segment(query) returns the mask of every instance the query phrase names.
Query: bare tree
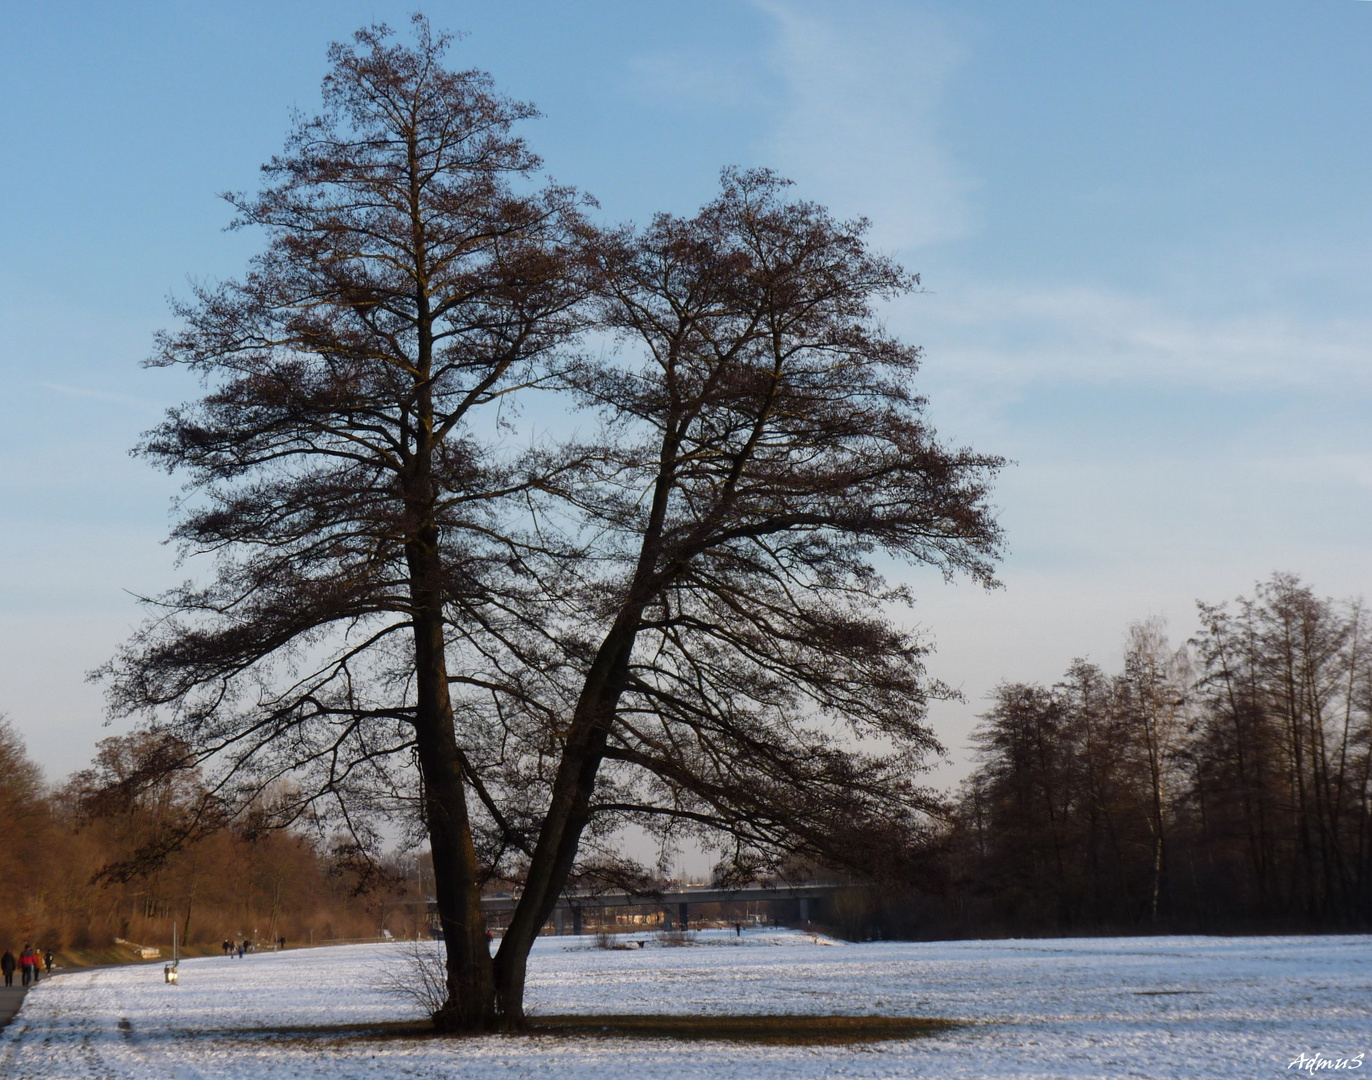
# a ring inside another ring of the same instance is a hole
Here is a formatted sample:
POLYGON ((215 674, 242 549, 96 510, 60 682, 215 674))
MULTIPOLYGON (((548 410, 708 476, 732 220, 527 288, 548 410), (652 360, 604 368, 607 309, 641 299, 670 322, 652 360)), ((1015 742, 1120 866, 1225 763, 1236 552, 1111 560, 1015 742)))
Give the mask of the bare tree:
POLYGON ((48 795, 41 770, 29 757, 21 737, 9 720, 0 713, 0 774, 5 780, 0 786, 0 826, 7 841, 0 846, 0 871, 8 885, 4 902, 0 902, 0 932, 10 941, 35 930, 27 906, 38 906, 33 900, 52 884, 40 869, 56 841, 52 825, 48 795))
POLYGON ((1174 651, 1167 641, 1163 621, 1156 618, 1133 624, 1129 631, 1123 673, 1116 679, 1116 708, 1122 722, 1121 733, 1129 747, 1136 750, 1147 793, 1147 822, 1152 841, 1151 880, 1149 891, 1149 918, 1158 921, 1168 857, 1169 812, 1177 770, 1177 755, 1187 734, 1188 702, 1191 680, 1188 657, 1184 649, 1174 651))
POLYGON ((985 899, 1002 932, 1070 922, 1074 907, 1059 900, 1080 879, 1090 883, 1088 921, 1105 926, 1141 922, 1186 926, 1361 927, 1372 921, 1372 800, 1372 668, 1367 659, 1363 605, 1321 599, 1295 576, 1278 573, 1234 606, 1199 604, 1203 630, 1184 649, 1172 650, 1155 619, 1130 627, 1123 672, 1111 678, 1078 660, 1052 692, 1036 686, 1002 685, 978 735, 984 760, 965 786, 950 843, 965 889, 985 899))
POLYGON ((199 761, 220 760, 209 797, 234 808, 289 776, 295 798, 276 802, 278 822, 331 803, 352 830, 366 832, 365 812, 402 812, 416 797, 429 843, 447 955, 447 999, 434 1022, 451 1031, 520 1026, 527 950, 576 867, 582 838, 635 818, 731 836, 738 867, 790 850, 863 864, 904 857, 935 799, 910 779, 936 744, 921 719, 929 692, 921 643, 889 621, 888 608, 909 598, 878 575, 874 553, 989 582, 1000 536, 985 499, 998 459, 940 446, 910 385, 919 352, 884 335, 871 305, 916 281, 864 248, 861 223, 837 223, 818 206, 785 200, 783 184, 767 173, 727 173, 723 195, 691 221, 662 217, 642 233, 597 234, 582 222, 570 191, 527 183, 539 163, 509 131, 533 110, 496 96, 485 76, 443 68, 445 42, 417 18, 418 45, 397 46, 377 27, 332 50, 322 116, 300 122, 257 197, 231 196, 242 224, 266 228, 271 241, 243 281, 199 289, 152 362, 190 367, 211 384, 203 400, 171 413, 140 451, 191 481, 174 535, 187 553, 214 557, 214 579, 155 599, 159 614, 107 668, 114 711, 162 718, 199 761), (605 437, 589 443, 502 453, 512 395, 541 385, 601 411, 605 437), (550 364, 589 313, 638 349, 629 363, 550 364), (491 873, 521 874, 525 890, 494 965, 485 939, 479 889, 491 873), (883 739, 885 753, 860 753, 848 744, 862 735, 883 739))
POLYGON ((883 333, 872 304, 917 284, 897 266, 865 248, 862 222, 839 222, 814 204, 788 199, 785 183, 766 171, 724 172, 722 194, 691 220, 660 216, 647 228, 605 239, 599 259, 599 324, 619 334, 627 356, 581 366, 568 388, 601 414, 604 438, 574 455, 589 464, 565 493, 579 535, 596 539, 566 640, 581 680, 557 736, 556 769, 517 907, 497 957, 498 995, 506 1023, 519 1023, 527 952, 572 871, 584 833, 598 820, 631 818, 692 827, 733 838, 736 858, 748 864, 769 851, 809 852, 867 867, 898 855, 935 801, 909 780, 937 744, 922 720, 929 691, 920 642, 891 623, 887 611, 910 597, 878 574, 874 554, 989 583, 1000 534, 986 504, 987 482, 1001 461, 937 443, 911 385, 920 353, 883 333), (883 739, 889 753, 860 753, 849 739, 883 739))
POLYGON ((572 193, 529 183, 541 163, 510 130, 535 110, 497 95, 486 75, 444 68, 448 41, 415 17, 416 45, 396 44, 385 26, 359 31, 353 44, 332 46, 321 115, 298 120, 284 153, 264 166, 265 185, 257 196, 229 195, 239 226, 265 229, 270 243, 241 281, 202 287, 176 309, 184 328, 161 335, 152 365, 188 367, 209 384, 202 400, 172 411, 139 449, 143 457, 189 478, 174 535, 185 553, 216 559, 212 582, 185 585, 151 601, 158 614, 105 669, 115 713, 164 716, 198 756, 223 763, 215 797, 240 804, 285 774, 297 783, 296 813, 328 797, 355 830, 358 800, 409 796, 394 771, 413 756, 422 782, 422 819, 433 850, 437 899, 450 962, 446 1026, 481 1029, 493 1021, 492 967, 480 909, 481 866, 473 842, 468 794, 474 776, 455 732, 450 685, 474 678, 494 691, 492 671, 449 670, 449 652, 465 638, 479 654, 518 613, 525 552, 502 527, 500 504, 538 479, 499 451, 495 405, 538 377, 539 363, 572 332, 579 285, 568 265, 579 223, 572 193))
POLYGON ((976 822, 981 880, 973 885, 989 885, 1008 914, 1040 924, 1070 927, 1077 915, 1081 863, 1078 839, 1087 810, 1083 779, 1084 749, 1067 696, 1054 689, 1020 683, 1003 683, 994 690, 993 703, 973 736, 982 762, 964 790, 964 799, 975 799, 979 805, 963 808, 962 822, 976 822))

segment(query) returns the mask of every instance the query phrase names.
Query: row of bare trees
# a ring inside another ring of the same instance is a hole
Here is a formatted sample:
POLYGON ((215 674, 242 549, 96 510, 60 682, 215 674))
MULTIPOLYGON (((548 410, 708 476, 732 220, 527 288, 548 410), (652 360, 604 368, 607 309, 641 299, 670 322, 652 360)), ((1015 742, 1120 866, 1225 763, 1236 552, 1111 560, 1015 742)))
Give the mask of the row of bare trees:
POLYGON ((171 941, 173 922, 181 941, 193 944, 236 940, 300 942, 377 934, 377 903, 386 901, 395 888, 362 896, 356 886, 364 884, 345 860, 330 858, 317 841, 299 832, 254 830, 246 819, 224 828, 202 828, 193 844, 173 842, 186 831, 186 816, 204 810, 203 785, 194 768, 165 768, 169 753, 185 764, 185 749, 145 733, 103 740, 92 765, 49 790, 13 727, 0 719, 0 834, 6 839, 0 846, 0 949, 33 940, 45 948, 82 950, 94 955, 109 955, 115 939, 163 947, 171 941))
POLYGON ((1057 685, 1002 684, 977 736, 982 761, 960 792, 950 846, 952 889, 976 911, 973 922, 1014 928, 1061 929, 1113 926, 1361 926, 1372 920, 1372 668, 1367 613, 1359 603, 1322 599, 1293 576, 1278 575, 1232 605, 1200 605, 1202 629, 1185 647, 1172 648, 1157 621, 1131 628, 1122 672, 1112 675, 1078 659, 1057 685))

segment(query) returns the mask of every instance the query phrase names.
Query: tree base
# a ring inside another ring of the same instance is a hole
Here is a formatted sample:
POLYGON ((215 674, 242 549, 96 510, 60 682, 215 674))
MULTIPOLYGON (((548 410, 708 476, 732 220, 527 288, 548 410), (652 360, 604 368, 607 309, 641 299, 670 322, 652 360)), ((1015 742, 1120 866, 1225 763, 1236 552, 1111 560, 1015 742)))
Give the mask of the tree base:
POLYGON ((430 1016, 435 1031, 442 1034, 484 1034, 504 1029, 497 1026, 497 1019, 492 1013, 475 1013, 449 1002, 430 1016))

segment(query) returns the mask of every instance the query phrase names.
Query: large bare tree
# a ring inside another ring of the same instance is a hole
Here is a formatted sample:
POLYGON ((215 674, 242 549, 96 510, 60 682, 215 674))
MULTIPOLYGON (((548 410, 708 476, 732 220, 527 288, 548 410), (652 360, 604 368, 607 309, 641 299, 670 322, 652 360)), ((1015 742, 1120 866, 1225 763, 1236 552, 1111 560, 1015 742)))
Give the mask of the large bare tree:
POLYGON ((174 535, 187 552, 214 558, 213 579, 154 599, 160 613, 107 668, 114 709, 159 718, 214 771, 220 801, 242 804, 270 785, 283 819, 327 800, 358 831, 368 815, 416 801, 431 850, 447 953, 449 999, 434 1021, 450 1031, 522 1026, 527 953, 594 836, 632 820, 729 839, 736 874, 792 852, 864 868, 906 857, 934 800, 912 780, 935 743, 925 724, 924 645, 892 620, 907 593, 884 582, 874 560, 924 564, 989 583, 999 541, 985 487, 1000 460, 939 445, 911 386, 919 352, 882 332, 873 305, 917 282, 864 246, 862 223, 840 223, 766 172, 726 173, 723 193, 697 216, 604 235, 585 225, 570 191, 531 185, 537 163, 510 129, 532 110, 496 96, 484 76, 444 69, 445 43, 417 19, 418 45, 403 48, 378 27, 333 50, 322 116, 301 122, 257 197, 233 197, 242 224, 266 228, 271 241, 243 280, 197 291, 152 362, 201 372, 210 389, 147 436, 141 453, 190 479, 174 535), (505 452, 514 401, 536 390, 599 416, 600 435, 558 446, 521 431, 526 453, 505 452), (479 891, 493 873, 521 875, 522 897, 494 960, 486 944, 479 891), (624 355, 553 363, 586 321, 621 338, 624 355), (419 783, 403 779, 412 755, 419 783))
POLYGON ((581 677, 557 732, 555 773, 524 877, 524 891, 496 958, 500 1010, 508 1022, 519 1022, 527 954, 574 866, 585 830, 604 817, 689 826, 734 840, 734 861, 745 869, 775 851, 798 852, 869 869, 907 846, 933 801, 910 781, 936 743, 923 721, 928 692, 920 642, 891 621, 890 609, 910 596, 882 579, 874 559, 928 565, 989 584, 1000 535, 986 503, 987 483, 1001 460, 938 444, 912 386, 920 352, 883 332, 873 305, 918 283, 892 262, 867 250, 863 222, 837 222, 820 206, 788 198, 787 184, 767 171, 725 171, 721 195, 691 220, 660 215, 648 228, 603 239, 599 252, 598 324, 620 336, 624 352, 576 369, 567 388, 602 416, 603 437, 573 455, 587 464, 564 494, 580 536, 595 538, 569 635, 581 677), (854 748, 863 737, 879 740, 881 754, 854 748))
POLYGON ((443 63, 448 41, 416 16, 414 46, 398 44, 385 26, 359 31, 353 44, 332 46, 321 115, 299 119, 283 154, 264 166, 265 185, 256 196, 230 195, 239 226, 265 229, 270 242, 242 280, 202 287, 176 309, 183 328, 162 335, 152 365, 188 367, 209 384, 205 397, 171 413, 140 447, 143 457, 189 478, 174 535, 185 553, 216 559, 209 584, 188 584, 152 601, 160 613, 107 667, 115 711, 160 716, 201 756, 221 762, 219 794, 241 800, 286 775, 299 788, 298 808, 332 795, 344 816, 391 783, 396 756, 416 761, 450 971, 449 1027, 480 1029, 492 1021, 492 968, 480 906, 482 869, 474 847, 467 800, 471 771, 455 733, 450 685, 492 673, 448 669, 450 642, 499 640, 502 625, 517 620, 524 551, 500 526, 499 503, 538 481, 526 466, 497 451, 496 405, 537 377, 543 359, 571 333, 579 286, 568 262, 580 224, 571 192, 532 183, 540 163, 511 129, 535 110, 499 96, 481 72, 452 72, 443 63))

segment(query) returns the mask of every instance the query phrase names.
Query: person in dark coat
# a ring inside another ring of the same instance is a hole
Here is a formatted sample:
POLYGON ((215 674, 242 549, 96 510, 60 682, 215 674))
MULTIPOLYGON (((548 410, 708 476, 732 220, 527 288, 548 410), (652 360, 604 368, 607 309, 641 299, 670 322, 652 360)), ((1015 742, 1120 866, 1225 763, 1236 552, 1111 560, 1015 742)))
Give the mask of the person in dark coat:
POLYGON ((47 949, 43 956, 43 961, 46 974, 50 975, 53 965, 55 957, 51 949, 47 949))
POLYGON ((10 988, 13 984, 13 977, 18 963, 12 951, 7 948, 2 957, 0 957, 0 968, 3 972, 5 986, 10 988))

